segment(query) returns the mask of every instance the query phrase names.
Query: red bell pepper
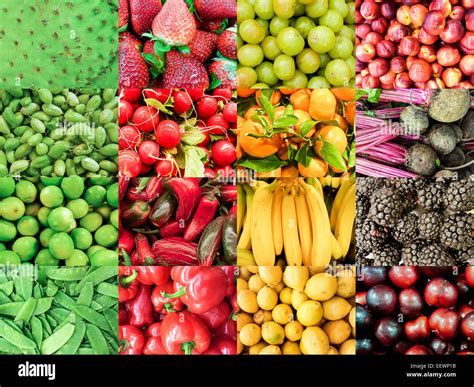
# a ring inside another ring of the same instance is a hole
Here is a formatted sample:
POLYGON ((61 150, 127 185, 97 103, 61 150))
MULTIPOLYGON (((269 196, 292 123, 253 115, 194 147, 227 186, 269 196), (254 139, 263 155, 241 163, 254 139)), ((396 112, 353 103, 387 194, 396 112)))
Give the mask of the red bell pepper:
POLYGON ((168 354, 202 354, 209 348, 211 341, 211 336, 209 330, 202 321, 190 312, 185 311, 181 312, 167 314, 162 323, 161 332, 163 345, 168 354))
POLYGON ((146 342, 145 346, 143 350, 143 354, 150 355, 167 354, 162 342, 161 335, 161 328, 162 322, 154 323, 147 328, 147 334, 148 338, 146 342))
POLYGON ((191 312, 199 314, 207 312, 215 306, 221 303, 224 298, 225 298, 228 286, 228 279, 224 271, 217 267, 173 267, 171 271, 171 278, 175 281, 174 285, 175 293, 162 295, 172 298, 180 297, 182 302, 186 305, 191 312))
POLYGON ((130 256, 130 259, 133 266, 139 266, 140 264, 140 259, 136 250, 134 250, 130 256))
POLYGON ((239 309, 239 307, 237 303, 237 295, 236 291, 233 295, 227 298, 229 302, 233 309, 233 313, 236 314, 238 313, 239 309))
POLYGON ((154 255, 151 247, 146 236, 144 234, 138 233, 135 238, 136 248, 139 260, 139 265, 154 265, 155 261, 154 260, 154 255))
POLYGON ((141 354, 145 343, 145 339, 143 334, 141 330, 134 326, 130 325, 119 326, 119 353, 122 355, 137 355, 141 354))
POLYGON ((120 234, 118 242, 119 251, 125 250, 128 254, 131 254, 133 250, 135 245, 135 241, 134 234, 126 228, 123 228, 120 230, 120 234))
POLYGON ((128 304, 129 320, 129 324, 135 326, 139 328, 150 325, 154 322, 153 307, 151 301, 150 290, 150 286, 142 284, 135 298, 127 303, 128 304))
POLYGON ((236 348, 237 344, 236 341, 226 337, 214 337, 212 340, 211 345, 208 349, 204 354, 207 355, 235 355, 237 352, 236 348))
POLYGON ((118 280, 119 288, 119 302, 122 303, 133 299, 137 294, 139 290, 140 284, 136 279, 137 275, 137 271, 130 267, 124 266, 120 266, 118 272, 119 276, 118 280))
POLYGON ((128 314, 125 308, 124 304, 119 304, 119 308, 118 315, 119 325, 127 325, 128 323, 128 314))
POLYGON ((162 182, 162 177, 151 177, 147 184, 146 189, 146 196, 148 201, 152 200, 156 198, 164 192, 164 190, 162 182))
POLYGON ((151 295, 151 299, 154 309, 156 313, 161 313, 165 314, 171 312, 179 312, 185 307, 180 298, 169 298, 165 295, 174 291, 173 282, 169 281, 162 285, 157 285, 153 290, 151 295))
POLYGON ((214 217, 218 209, 219 205, 219 201, 215 196, 215 192, 211 190, 211 192, 203 196, 200 201, 196 211, 193 217, 191 222, 187 228, 184 234, 184 239, 190 242, 196 240, 198 237, 214 217))
POLYGON ((226 321, 229 317, 231 313, 231 310, 227 302, 225 300, 206 312, 198 315, 198 316, 207 326, 210 330, 214 330, 226 321))
POLYGON ((222 324, 214 330, 212 332, 214 336, 221 337, 226 337, 230 338, 235 341, 237 337, 237 323, 231 318, 229 318, 222 324))
POLYGON ((236 284, 235 275, 236 267, 232 266, 219 266, 219 268, 223 270, 226 275, 228 279, 228 282, 226 290, 226 297, 229 297, 236 293, 236 284))
POLYGON ((137 277, 137 281, 145 285, 161 285, 165 284, 168 280, 170 275, 170 268, 165 266, 140 266, 135 268, 138 273, 137 277))

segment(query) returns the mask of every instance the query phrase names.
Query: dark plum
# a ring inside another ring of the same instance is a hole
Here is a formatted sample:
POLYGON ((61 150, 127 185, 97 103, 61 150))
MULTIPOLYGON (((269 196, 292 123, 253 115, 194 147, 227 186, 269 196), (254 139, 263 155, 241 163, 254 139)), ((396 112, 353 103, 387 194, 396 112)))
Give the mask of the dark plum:
POLYGON ((447 280, 443 278, 436 278, 429 281, 424 290, 424 297, 427 304, 431 306, 448 308, 453 306, 457 303, 458 293, 456 287, 451 283, 447 280))
POLYGON ((402 336, 403 332, 403 327, 395 318, 391 317, 385 317, 379 321, 376 326, 375 333, 376 338, 385 346, 390 346, 394 345, 398 341, 399 341, 402 336))
POLYGON ((423 300, 421 295, 418 290, 410 288, 400 291, 399 298, 400 312, 408 318, 414 318, 420 316, 424 306, 423 300))
POLYGON ((372 287, 376 285, 385 283, 387 279, 387 268, 379 266, 380 267, 374 266, 363 266, 361 273, 361 279, 364 285, 368 288, 372 287))
POLYGON ((413 266, 397 266, 390 268, 388 275, 391 282, 397 287, 405 289, 411 287, 415 285, 419 279, 419 274, 417 268, 413 266))

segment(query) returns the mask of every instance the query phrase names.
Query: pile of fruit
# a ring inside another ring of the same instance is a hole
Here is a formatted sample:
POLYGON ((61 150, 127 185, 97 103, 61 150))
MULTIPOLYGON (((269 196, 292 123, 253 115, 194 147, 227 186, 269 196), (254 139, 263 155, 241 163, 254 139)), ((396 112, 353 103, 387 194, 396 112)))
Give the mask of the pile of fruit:
POLYGON ((416 88, 421 89, 472 88, 474 71, 474 10, 473 2, 469 0, 460 1, 446 0, 418 0, 388 1, 358 0, 357 4, 356 23, 356 49, 357 69, 356 86, 364 88, 405 89, 416 88))
POLYGON ((238 185, 239 201, 237 223, 238 245, 238 266, 252 265, 267 266, 275 265, 277 258, 284 260, 288 266, 325 266, 330 264, 331 260, 342 260, 353 261, 354 251, 350 249, 353 238, 353 229, 356 212, 356 186, 352 177, 344 180, 333 178, 333 183, 338 192, 330 186, 324 191, 320 181, 314 178, 310 184, 301 178, 288 178, 284 179, 276 179, 269 184, 263 180, 251 185, 238 185), (325 202, 329 197, 332 202, 329 210, 325 202))
POLYGON ((198 265, 209 266, 215 264, 234 265, 237 258, 237 236, 236 232, 237 212, 237 190, 235 185, 226 185, 217 180, 189 178, 170 178, 153 177, 129 180, 120 177, 120 227, 119 250, 125 265, 198 265))
POLYGON ((68 266, 105 266, 118 264, 118 255, 115 249, 118 241, 118 185, 112 177, 90 177, 86 179, 76 175, 67 177, 40 177, 39 182, 35 184, 26 179, 16 180, 11 177, 0 177, 0 264, 34 263, 38 265, 53 266, 61 264, 68 266))
MULTIPOLYGON (((294 177, 300 175, 310 178, 317 178, 330 174, 338 174, 351 170, 355 165, 354 119, 355 115, 355 90, 348 88, 334 88, 336 89, 294 90, 245 90, 247 98, 238 102, 238 140, 237 151, 238 165, 256 171, 259 177, 294 177)), ((241 89, 238 94, 244 95, 241 89)))
POLYGON ((358 177, 357 182, 357 200, 356 239, 358 263, 377 266, 411 265, 428 266, 449 266, 471 262, 474 256, 474 237, 473 233, 474 217, 474 181, 471 177, 460 180, 437 178, 439 179, 397 179, 363 178, 358 177))
POLYGON ((237 15, 236 0, 168 0, 162 4, 162 0, 119 0, 119 84, 121 88, 145 88, 150 85, 168 88, 198 88, 203 89, 220 87, 236 89, 237 85, 236 69, 237 49, 237 34, 234 26, 237 15))
POLYGON ((237 304, 239 311, 237 316, 238 346, 238 353, 253 354, 313 355, 342 354, 355 354, 356 309, 354 305, 354 297, 356 289, 355 267, 335 267, 333 273, 325 272, 326 267, 285 267, 283 262, 276 266, 255 266, 241 267, 237 285, 237 304))
POLYGON ((233 164, 237 158, 236 138, 232 131, 236 129, 237 113, 237 104, 231 101, 232 93, 231 89, 214 89, 211 95, 204 94, 204 89, 190 89, 186 90, 174 89, 123 89, 121 93, 119 119, 119 157, 120 175, 127 177, 134 177, 147 175, 169 177, 174 176, 214 178, 218 175, 224 178, 232 177, 234 173, 233 164))
POLYGON ((236 354, 236 323, 233 318, 236 305, 236 290, 234 274, 234 267, 163 267, 140 266, 140 267, 119 267, 119 338, 120 342, 119 353, 123 355, 154 355, 175 354, 229 355, 236 354))
POLYGON ((240 66, 237 72, 240 88, 267 88, 281 85, 286 88, 328 88, 332 86, 348 86, 354 82, 356 64, 353 54, 355 35, 354 31, 356 2, 348 0, 269 0, 242 0, 237 3, 238 14, 237 18, 239 39, 239 48, 237 54, 240 66))
POLYGON ((357 343, 357 354, 390 354, 421 355, 474 355, 474 266, 460 267, 430 267, 396 266, 389 269, 381 267, 364 267, 357 285, 356 305, 357 343))

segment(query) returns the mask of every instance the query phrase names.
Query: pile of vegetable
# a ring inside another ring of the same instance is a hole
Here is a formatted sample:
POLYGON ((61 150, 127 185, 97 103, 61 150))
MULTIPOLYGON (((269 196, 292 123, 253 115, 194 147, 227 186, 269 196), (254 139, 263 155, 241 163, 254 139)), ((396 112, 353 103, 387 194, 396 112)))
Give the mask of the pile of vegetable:
POLYGON ((0 264, 19 264, 23 262, 33 262, 39 265, 55 266, 62 264, 69 266, 98 266, 119 264, 116 249, 118 238, 118 185, 115 178, 98 176, 85 178, 74 175, 66 177, 45 177, 16 180, 9 176, 0 178, 0 264))
POLYGON ((329 175, 338 175, 354 168, 355 156, 354 126, 355 112, 355 90, 351 88, 333 88, 335 89, 267 90, 249 90, 246 99, 239 100, 238 113, 238 124, 237 165, 256 171, 258 177, 295 177, 299 175, 310 178, 317 178, 329 175))
POLYGON ((117 267, 82 267, 74 268, 26 265, 20 266, 8 265, 0 273, 0 354, 85 355, 99 355, 118 354, 118 308, 117 267))
POLYGON ((215 264, 235 265, 237 257, 237 236, 236 232, 237 214, 237 189, 235 185, 224 184, 217 180, 189 178, 165 178, 157 177, 134 179, 129 180, 122 177, 120 181, 120 220, 121 226, 119 242, 119 251, 123 259, 123 264, 136 266, 141 265, 195 265, 209 266, 215 264))
POLYGON ((449 176, 457 175, 462 177, 471 175, 474 169, 474 124, 472 106, 472 98, 468 90, 400 90, 394 91, 373 89, 360 91, 361 99, 357 101, 357 145, 356 170, 360 175, 386 177, 449 176))
POLYGON ((356 65, 357 69, 356 86, 360 88, 408 89, 413 88, 421 89, 472 88, 474 71, 474 6, 471 0, 404 0, 390 1, 358 0, 356 15, 356 65))
POLYGON ((328 88, 332 86, 348 86, 354 82, 355 72, 355 61, 353 53, 355 35, 354 31, 356 2, 349 0, 271 0, 240 0, 237 5, 237 17, 239 40, 240 44, 237 54, 240 66, 237 72, 239 80, 239 88, 267 88, 281 85, 286 88, 328 88))
POLYGON ((223 177, 231 177, 235 174, 232 166, 236 159, 236 138, 232 130, 236 128, 237 114, 237 104, 231 100, 233 92, 229 89, 215 89, 210 96, 206 94, 204 89, 127 89, 121 91, 119 123, 119 142, 120 150, 119 155, 120 175, 131 177, 151 175, 167 177, 174 176, 215 178, 217 174, 223 177))
POLYGON ((75 175, 86 176, 115 176, 117 172, 118 137, 117 116, 118 100, 115 89, 35 89, 31 90, 17 88, 0 91, 0 176, 12 175, 35 178, 39 176, 70 176, 75 175))
POLYGON ((234 319, 236 304, 236 290, 234 274, 235 268, 230 266, 210 267, 163 267, 140 266, 140 267, 119 267, 119 338, 120 342, 119 353, 123 355, 203 354, 208 355, 227 355, 236 354, 236 323, 234 319))
POLYGON ((282 260, 276 267, 252 266, 240 268, 240 275, 237 281, 237 304, 239 311, 237 316, 238 346, 238 353, 254 355, 262 354, 285 355, 338 355, 355 354, 356 348, 355 332, 356 328, 356 309, 354 305, 354 297, 356 289, 355 267, 335 266, 331 272, 327 272, 325 267, 301 267, 285 266, 282 260))

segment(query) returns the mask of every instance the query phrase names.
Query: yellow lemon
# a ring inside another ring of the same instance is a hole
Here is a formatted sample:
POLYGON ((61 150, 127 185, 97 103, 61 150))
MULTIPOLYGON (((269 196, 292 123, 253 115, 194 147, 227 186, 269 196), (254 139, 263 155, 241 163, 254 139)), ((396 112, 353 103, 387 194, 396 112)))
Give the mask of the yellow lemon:
POLYGON ((243 266, 239 268, 239 278, 240 278, 246 281, 249 279, 252 274, 248 269, 248 267, 244 266, 243 266))
POLYGON ((281 355, 281 351, 279 347, 275 345, 267 345, 269 346, 265 346, 259 353, 259 355, 281 355))
POLYGON ((300 349, 303 354, 308 355, 312 355, 327 354, 329 350, 329 340, 327 336, 321 328, 313 326, 305 329, 302 335, 300 342, 300 349))
POLYGON ((248 282, 241 278, 238 278, 237 281, 237 289, 240 290, 244 290, 249 288, 248 286, 248 282))
POLYGON ((286 266, 283 276, 283 280, 286 286, 295 289, 304 289, 305 285, 308 280, 309 276, 309 271, 307 267, 303 266, 286 266))
POLYGON ((252 323, 252 316, 251 316, 248 314, 243 312, 239 312, 237 315, 237 328, 238 332, 246 325, 252 323))
POLYGON ((351 339, 346 341, 340 346, 340 348, 339 353, 342 355, 355 355, 356 351, 356 341, 355 339, 351 339))
POLYGON ((337 295, 344 298, 349 298, 354 296, 356 292, 356 279, 355 275, 352 270, 348 269, 341 271, 337 273, 337 295))
POLYGON ((259 290, 265 286, 265 284, 262 280, 258 274, 255 274, 251 276, 248 281, 248 288, 256 293, 258 293, 259 290))
POLYGON ((259 325, 261 325, 266 322, 268 321, 272 321, 272 315, 270 311, 266 311, 261 309, 260 310, 256 312, 253 316, 253 322, 259 325))
POLYGON ((286 341, 283 345, 281 349, 283 355, 300 355, 301 353, 300 348, 298 343, 290 341, 286 341))
POLYGON ((262 325, 261 330, 262 337, 268 344, 273 345, 279 345, 283 343, 285 337, 285 333, 283 327, 279 324, 275 322, 271 321, 270 322, 266 322, 262 325))
POLYGON ((280 324, 284 325, 293 320, 294 319, 293 312, 292 308, 289 305, 285 304, 277 304, 273 309, 271 313, 272 313, 272 320, 280 324))
POLYGON ((336 296, 328 300, 323 302, 324 318, 331 321, 343 319, 350 311, 353 307, 351 305, 346 299, 336 296))
POLYGON ((252 291, 248 289, 246 289, 238 291, 237 296, 237 303, 240 308, 245 312, 250 313, 255 313, 259 308, 257 302, 257 295, 252 291))
POLYGON ((254 345, 249 348, 249 354, 252 355, 258 355, 261 350, 268 345, 265 342, 261 341, 260 342, 254 345))
POLYGON ((279 294, 280 303, 281 302, 285 304, 291 305, 291 299, 292 289, 287 287, 283 289, 282 290, 279 294))
POLYGON ((356 327, 356 322, 355 318, 356 314, 356 308, 354 305, 351 310, 349 314, 349 321, 350 325, 354 328, 356 327))
POLYGON ((331 346, 330 346, 327 354, 330 355, 339 355, 339 353, 337 349, 335 347, 331 346))
POLYGON ((283 281, 282 281, 277 284, 278 285, 270 286, 278 293, 280 293, 285 287, 285 285, 283 281))
POLYGON ((259 290, 257 294, 257 303, 260 308, 266 310, 270 311, 271 310, 275 307, 278 301, 278 295, 276 291, 270 287, 269 286, 265 286, 259 290))
POLYGON ((279 266, 260 266, 258 270, 260 277, 267 285, 274 286, 278 285, 282 280, 282 268, 279 266))
POLYGON ((285 325, 284 329, 286 338, 292 341, 299 341, 301 338, 304 328, 299 321, 292 321, 285 325))
POLYGON ((256 344, 260 341, 261 337, 261 327, 256 324, 251 323, 244 326, 241 330, 239 334, 239 339, 242 344, 246 346, 252 346, 256 344))
POLYGON ((328 300, 333 297, 336 293, 337 289, 337 279, 331 275, 327 273, 320 273, 313 276, 308 280, 304 289, 307 296, 313 300, 320 301, 324 301, 328 300))
POLYGON ((297 311, 297 319, 302 325, 307 326, 311 326, 316 325, 322 320, 323 316, 323 308, 319 302, 313 300, 304 301, 300 306, 297 311))
POLYGON ((308 299, 308 296, 301 290, 293 290, 291 296, 291 303, 294 309, 298 310, 299 306, 308 299))
POLYGON ((259 269, 259 267, 257 266, 247 266, 248 270, 251 274, 255 274, 258 273, 259 269))
POLYGON ((344 320, 338 320, 336 321, 330 321, 326 322, 323 326, 324 331, 328 337, 330 344, 337 345, 341 344, 349 338, 351 334, 351 325, 344 320))

